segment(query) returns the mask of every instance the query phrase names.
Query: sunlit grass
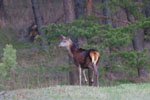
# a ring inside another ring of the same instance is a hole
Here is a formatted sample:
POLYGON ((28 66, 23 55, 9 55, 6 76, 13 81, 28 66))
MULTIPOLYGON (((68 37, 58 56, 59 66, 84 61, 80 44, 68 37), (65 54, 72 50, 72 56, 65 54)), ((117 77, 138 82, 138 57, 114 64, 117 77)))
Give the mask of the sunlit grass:
MULTIPOLYGON (((77 86, 58 86, 46 88, 38 89, 34 89, 28 90, 30 89, 18 90, 9 92, 5 94, 5 100, 149 100, 150 96, 150 84, 146 83, 148 84, 144 83, 146 84, 123 84, 118 86, 110 87, 99 87, 77 86)), ((2 98, 1 96, 0 98, 2 98)))

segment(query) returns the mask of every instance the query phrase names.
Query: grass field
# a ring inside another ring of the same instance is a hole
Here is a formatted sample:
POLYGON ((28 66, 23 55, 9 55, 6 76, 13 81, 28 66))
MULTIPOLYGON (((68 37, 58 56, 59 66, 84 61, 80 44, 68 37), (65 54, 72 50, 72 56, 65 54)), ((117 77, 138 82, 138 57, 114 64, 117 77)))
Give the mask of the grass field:
POLYGON ((146 83, 142 84, 124 84, 116 86, 110 87, 96 87, 80 86, 58 86, 46 88, 36 89, 26 89, 11 91, 5 92, 1 92, 0 95, 0 100, 150 100, 150 84, 146 83))

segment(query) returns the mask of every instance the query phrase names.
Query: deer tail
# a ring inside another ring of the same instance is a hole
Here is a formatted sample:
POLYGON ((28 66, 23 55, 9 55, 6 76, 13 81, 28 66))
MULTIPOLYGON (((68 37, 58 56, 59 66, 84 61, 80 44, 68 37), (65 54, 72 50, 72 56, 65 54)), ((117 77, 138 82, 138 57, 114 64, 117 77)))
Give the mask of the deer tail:
POLYGON ((98 52, 94 50, 92 50, 91 52, 90 50, 90 55, 92 62, 93 65, 96 65, 98 63, 99 57, 100 56, 99 52, 98 52))

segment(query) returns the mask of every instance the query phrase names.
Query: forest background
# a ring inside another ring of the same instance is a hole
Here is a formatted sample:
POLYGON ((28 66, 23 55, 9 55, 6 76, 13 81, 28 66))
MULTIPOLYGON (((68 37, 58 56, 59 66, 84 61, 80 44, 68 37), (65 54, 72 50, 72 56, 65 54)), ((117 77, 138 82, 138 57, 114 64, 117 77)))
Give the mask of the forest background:
POLYGON ((58 44, 61 40, 60 35, 61 34, 68 36, 80 47, 86 49, 93 48, 99 51, 101 55, 99 65, 99 78, 100 86, 109 86, 116 85, 124 83, 129 83, 150 82, 150 72, 149 74, 150 66, 149 64, 150 52, 150 1, 149 0, 0 0, 0 75, 0 90, 8 90, 21 88, 25 88, 46 87, 54 85, 78 85, 77 69, 72 62, 65 49, 58 48, 58 44), (29 30, 33 24, 37 24, 38 26, 39 37, 34 42, 30 41, 29 30))

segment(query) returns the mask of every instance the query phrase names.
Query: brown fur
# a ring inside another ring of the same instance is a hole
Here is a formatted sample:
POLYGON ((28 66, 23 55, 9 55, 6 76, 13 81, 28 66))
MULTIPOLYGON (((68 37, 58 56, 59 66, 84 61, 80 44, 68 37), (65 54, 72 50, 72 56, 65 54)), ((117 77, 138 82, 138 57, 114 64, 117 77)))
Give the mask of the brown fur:
POLYGON ((38 28, 36 24, 34 24, 34 26, 33 24, 29 30, 29 37, 31 41, 36 41, 37 38, 39 33, 38 32, 38 28))
POLYGON ((94 57, 94 61, 96 61, 97 60, 96 64, 98 64, 98 60, 97 59, 99 59, 99 53, 95 50, 94 49, 86 50, 81 48, 77 48, 72 42, 72 45, 70 45, 70 52, 74 60, 74 62, 77 66, 81 65, 81 68, 85 69, 83 68, 90 68, 88 67, 92 66, 93 62, 92 64, 92 57, 94 57))

